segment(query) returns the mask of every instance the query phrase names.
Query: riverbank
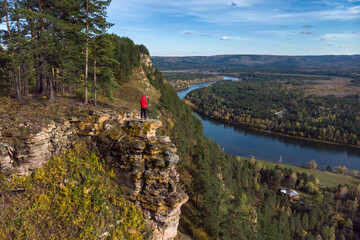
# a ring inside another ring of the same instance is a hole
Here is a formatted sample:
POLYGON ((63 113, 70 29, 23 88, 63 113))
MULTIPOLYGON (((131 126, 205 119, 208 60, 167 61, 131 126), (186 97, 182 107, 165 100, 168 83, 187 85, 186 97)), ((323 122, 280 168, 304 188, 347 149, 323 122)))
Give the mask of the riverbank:
MULTIPOLYGON (((314 141, 304 138, 296 138, 279 134, 270 133, 267 131, 259 131, 248 128, 242 127, 238 125, 205 117, 203 114, 197 114, 196 106, 186 101, 192 108, 194 113, 203 124, 204 134, 215 141, 230 154, 249 157, 254 156, 256 158, 277 163, 281 159, 283 163, 299 167, 308 166, 308 161, 315 160, 317 164, 317 168, 325 171, 329 165, 334 169, 338 166, 345 166, 350 169, 360 170, 360 148, 354 147, 350 147, 347 145, 331 144, 321 141, 314 141)), ((183 100, 186 94, 196 89, 210 85, 208 84, 196 84, 189 89, 185 91, 178 92, 178 96, 183 100)), ((356 175, 353 172, 348 174, 356 175)))
MULTIPOLYGON (((317 169, 312 169, 301 167, 291 165, 287 164, 279 163, 272 162, 258 159, 254 159, 262 164, 262 166, 266 166, 270 168, 275 168, 273 167, 278 166, 282 168, 289 168, 293 170, 295 172, 301 173, 305 173, 313 176, 318 179, 323 186, 324 187, 328 187, 330 188, 338 186, 339 184, 356 185, 360 184, 360 178, 358 178, 351 176, 337 173, 333 172, 325 171, 317 169)), ((244 157, 240 157, 241 160, 249 160, 252 158, 244 157)))
POLYGON ((185 100, 188 105, 192 108, 192 110, 201 115, 206 117, 207 118, 231 125, 237 126, 255 131, 285 137, 302 140, 310 141, 319 143, 330 144, 340 146, 344 146, 353 148, 360 149, 360 145, 355 145, 340 143, 335 142, 327 141, 311 138, 295 136, 277 132, 273 132, 269 130, 265 130, 254 128, 249 127, 240 123, 238 123, 230 121, 220 118, 213 118, 205 114, 204 111, 194 104, 187 100, 185 100))
POLYGON ((222 76, 215 76, 211 78, 205 78, 201 79, 191 80, 185 81, 187 80, 182 80, 168 81, 169 83, 177 92, 182 91, 188 90, 188 89, 197 84, 206 83, 213 83, 225 80, 226 79, 222 76), (182 86, 185 85, 187 86, 182 86))

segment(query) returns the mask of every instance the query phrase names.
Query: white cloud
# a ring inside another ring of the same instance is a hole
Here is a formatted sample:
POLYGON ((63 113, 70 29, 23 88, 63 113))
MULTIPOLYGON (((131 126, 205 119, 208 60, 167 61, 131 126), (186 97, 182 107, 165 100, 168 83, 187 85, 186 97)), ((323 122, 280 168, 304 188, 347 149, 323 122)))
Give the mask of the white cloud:
MULTIPOLYGON (((140 22, 155 16, 169 16, 181 18, 187 16, 191 16, 198 22, 210 23, 229 26, 248 22, 252 23, 281 24, 286 21, 290 24, 298 22, 315 22, 312 20, 347 20, 360 19, 360 6, 353 6, 355 2, 360 0, 349 0, 347 6, 340 5, 340 2, 331 6, 326 4, 327 1, 320 1, 317 12, 308 8, 286 8, 292 4, 285 0, 274 0, 270 2, 263 0, 238 0, 234 1, 224 0, 170 0, 166 1, 160 0, 123 0, 121 1, 112 1, 109 11, 109 16, 120 19, 129 19, 140 22)), ((302 27, 309 28, 314 26, 307 24, 302 27)))
POLYGON ((304 34, 309 35, 314 34, 312 32, 308 31, 302 31, 301 34, 304 34))
POLYGON ((264 30, 260 31, 256 31, 259 33, 263 33, 276 35, 286 37, 298 35, 298 32, 285 31, 284 29, 284 31, 274 30, 264 30))
POLYGON ((241 50, 245 45, 248 52, 259 52, 298 53, 320 53, 318 45, 325 47, 329 44, 341 45, 346 44, 352 47, 348 52, 353 53, 360 51, 360 30, 357 30, 360 20, 360 0, 313 0, 309 1, 267 0, 148 0, 113 0, 108 10, 108 20, 116 24, 110 31, 116 30, 116 34, 128 36, 149 46, 152 51, 156 50, 158 54, 178 55, 195 54, 192 50, 201 51, 207 54, 226 52, 245 52, 241 50), (283 49, 282 46, 288 44, 290 50, 283 49), (289 43, 299 44, 299 48, 293 48, 294 45, 289 43), (312 43, 307 47, 300 47, 312 43), (166 49, 161 48, 166 45, 166 49))
POLYGON ((230 39, 240 41, 250 41, 254 42, 257 41, 257 40, 249 38, 242 37, 236 36, 232 37, 234 36, 231 36, 230 39))
POLYGON ((354 33, 334 33, 332 34, 331 33, 327 34, 320 35, 318 36, 322 39, 344 40, 359 39, 360 39, 360 34, 354 33))
POLYGON ((336 19, 340 20, 344 20, 359 19, 360 17, 360 6, 356 6, 347 8, 344 9, 330 10, 319 12, 318 13, 318 14, 326 19, 332 19, 336 20, 336 19))
POLYGON ((249 41, 253 42, 257 41, 257 40, 249 38, 238 36, 223 36, 219 39, 222 40, 228 40, 243 41, 249 41))
POLYGON ((353 6, 355 7, 341 8, 329 10, 313 11, 304 12, 279 14, 279 15, 275 16, 280 19, 297 19, 302 20, 313 19, 334 20, 347 20, 360 19, 360 6, 353 6))
POLYGON ((302 28, 314 28, 314 26, 307 24, 302 26, 304 27, 302 28))

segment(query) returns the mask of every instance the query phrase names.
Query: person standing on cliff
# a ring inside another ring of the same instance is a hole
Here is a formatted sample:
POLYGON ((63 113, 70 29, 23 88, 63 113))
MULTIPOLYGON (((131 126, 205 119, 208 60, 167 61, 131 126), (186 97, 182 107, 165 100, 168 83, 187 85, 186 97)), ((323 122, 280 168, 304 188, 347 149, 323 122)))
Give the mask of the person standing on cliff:
POLYGON ((147 105, 148 103, 144 95, 143 94, 141 101, 140 99, 141 111, 141 120, 143 117, 143 115, 145 120, 147 117, 146 113, 147 111, 147 105))

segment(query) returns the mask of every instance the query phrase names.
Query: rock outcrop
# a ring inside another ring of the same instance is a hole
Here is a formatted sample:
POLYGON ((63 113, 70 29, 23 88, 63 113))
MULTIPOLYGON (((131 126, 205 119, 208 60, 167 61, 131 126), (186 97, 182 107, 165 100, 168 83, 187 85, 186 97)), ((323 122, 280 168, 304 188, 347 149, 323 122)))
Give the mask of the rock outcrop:
POLYGON ((141 53, 140 55, 140 59, 141 63, 145 65, 146 67, 151 68, 153 67, 151 59, 149 55, 141 53))
POLYGON ((156 136, 156 131, 161 125, 160 120, 140 120, 138 112, 134 112, 121 114, 107 111, 94 112, 85 119, 81 119, 74 117, 60 125, 51 122, 47 128, 43 128, 41 132, 29 137, 22 149, 16 149, 4 143, 0 143, 0 172, 22 175, 27 175, 39 168, 49 160, 72 146, 79 139, 85 140, 91 145, 97 147, 104 158, 115 170, 117 174, 118 182, 130 190, 130 199, 137 203, 143 210, 144 216, 154 228, 154 239, 171 239, 176 236, 180 213, 180 207, 188 200, 188 196, 178 188, 179 177, 174 165, 179 161, 175 146, 168 137, 156 136))

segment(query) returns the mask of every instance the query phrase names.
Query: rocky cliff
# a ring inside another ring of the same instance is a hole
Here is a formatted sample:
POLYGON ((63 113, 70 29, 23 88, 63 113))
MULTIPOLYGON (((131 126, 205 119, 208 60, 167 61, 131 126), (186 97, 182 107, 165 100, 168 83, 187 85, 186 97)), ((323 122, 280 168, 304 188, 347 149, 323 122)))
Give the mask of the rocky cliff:
POLYGON ((150 68, 154 67, 153 66, 150 56, 146 54, 141 53, 140 55, 140 59, 141 63, 145 65, 146 67, 150 68))
POLYGON ((156 136, 156 131, 161 125, 160 120, 140 120, 137 112, 119 113, 104 110, 93 112, 86 118, 72 117, 60 125, 53 122, 36 134, 29 137, 21 149, 16 149, 5 143, 0 143, 0 172, 5 173, 9 177, 14 174, 19 175, 27 175, 39 168, 50 159, 68 149, 77 141, 85 141, 91 146, 98 149, 103 157, 115 170, 119 184, 129 189, 129 198, 140 206, 143 211, 144 217, 154 229, 154 239, 171 239, 176 236, 180 213, 180 207, 188 200, 188 196, 178 187, 179 177, 174 166, 180 158, 176 155, 176 148, 168 137, 156 136))

